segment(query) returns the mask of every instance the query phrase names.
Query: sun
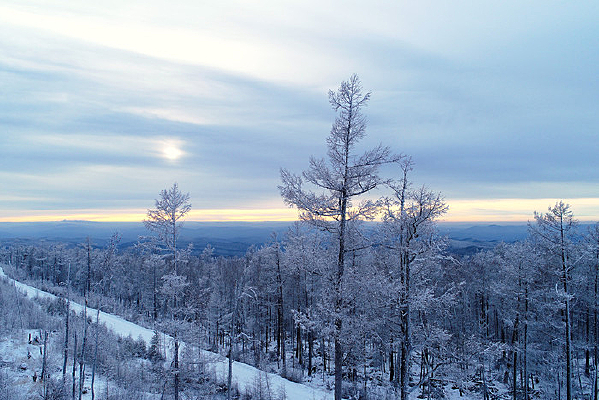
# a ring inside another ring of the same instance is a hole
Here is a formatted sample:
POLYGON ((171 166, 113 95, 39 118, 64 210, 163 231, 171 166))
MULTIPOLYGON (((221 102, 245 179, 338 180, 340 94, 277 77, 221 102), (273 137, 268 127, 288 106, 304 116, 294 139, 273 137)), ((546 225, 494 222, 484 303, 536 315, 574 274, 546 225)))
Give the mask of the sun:
POLYGON ((163 151, 163 156, 167 159, 173 161, 174 161, 180 158, 183 154, 183 152, 177 147, 175 145, 169 144, 164 147, 162 151, 163 151))

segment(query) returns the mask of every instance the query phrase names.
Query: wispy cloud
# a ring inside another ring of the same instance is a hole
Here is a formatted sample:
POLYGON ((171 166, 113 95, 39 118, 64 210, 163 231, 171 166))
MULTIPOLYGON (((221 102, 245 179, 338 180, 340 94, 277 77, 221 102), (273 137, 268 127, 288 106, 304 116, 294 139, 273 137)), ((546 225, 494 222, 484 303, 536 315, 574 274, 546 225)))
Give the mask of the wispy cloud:
MULTIPOLYGON (((395 151, 411 154, 416 162, 415 180, 443 193, 452 202, 500 199, 599 198, 597 143, 599 86, 596 72, 599 7, 586 3, 562 3, 547 7, 541 3, 506 2, 490 4, 385 1, 374 4, 339 2, 264 2, 253 4, 231 0, 210 4, 185 0, 174 5, 163 1, 94 3, 8 0, 0 4, 0 182, 7 191, 0 200, 0 209, 25 214, 38 210, 145 208, 161 190, 176 181, 192 195, 194 206, 202 209, 281 208, 277 187, 279 166, 298 171, 306 167, 309 155, 326 155, 325 140, 334 116, 325 94, 353 72, 359 73, 366 88, 374 93, 368 110, 369 134, 364 146, 388 143, 395 151)), ((471 215, 479 215, 472 204, 471 215)))

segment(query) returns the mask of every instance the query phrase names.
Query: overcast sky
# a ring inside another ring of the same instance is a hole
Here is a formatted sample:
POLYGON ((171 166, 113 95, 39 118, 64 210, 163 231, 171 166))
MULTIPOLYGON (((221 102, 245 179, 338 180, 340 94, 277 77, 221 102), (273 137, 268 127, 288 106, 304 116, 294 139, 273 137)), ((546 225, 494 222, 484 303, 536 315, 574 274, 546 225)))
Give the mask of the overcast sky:
POLYGON ((324 156, 333 116, 326 93, 356 72, 373 98, 365 111, 369 122, 364 147, 384 143, 395 151, 411 155, 416 163, 413 180, 443 194, 451 208, 447 220, 526 220, 562 198, 571 203, 576 217, 585 220, 599 220, 599 1, 503 1, 499 2, 419 1, 217 1, 52 1, 2 0, 0 10, 0 221, 42 220, 62 218, 140 220, 160 191, 176 181, 182 190, 190 193, 195 219, 265 219, 294 218, 294 210, 286 210, 278 191, 280 166, 299 173, 307 167, 310 155, 324 156))

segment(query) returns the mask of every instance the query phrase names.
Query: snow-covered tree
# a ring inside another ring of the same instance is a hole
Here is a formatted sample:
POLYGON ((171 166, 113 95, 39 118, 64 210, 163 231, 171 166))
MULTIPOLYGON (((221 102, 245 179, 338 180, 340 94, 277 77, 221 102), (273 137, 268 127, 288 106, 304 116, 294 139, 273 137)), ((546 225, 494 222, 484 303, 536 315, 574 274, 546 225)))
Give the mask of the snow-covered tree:
POLYGON ((430 287, 415 291, 412 280, 415 273, 413 266, 417 264, 422 265, 438 256, 445 245, 437 233, 436 222, 448 209, 440 194, 428 190, 424 187, 417 189, 412 189, 408 176, 413 167, 413 163, 409 157, 400 162, 401 172, 401 178, 396 182, 391 182, 389 186, 393 189, 393 197, 386 199, 382 228, 385 246, 390 252, 394 266, 391 281, 395 283, 395 288, 399 298, 392 302, 398 307, 397 314, 398 324, 401 335, 399 357, 399 377, 401 400, 406 400, 408 396, 410 367, 412 348, 412 308, 419 307, 420 312, 426 312, 425 305, 431 301, 425 298, 433 293, 430 287))
MULTIPOLYGON (((185 277, 178 274, 178 266, 179 252, 177 245, 183 219, 191 209, 188 193, 181 193, 176 182, 172 187, 161 191, 159 197, 155 202, 155 209, 149 209, 147 213, 147 219, 144 220, 145 227, 157 235, 157 243, 163 251, 167 251, 172 257, 171 261, 172 269, 164 278, 163 293, 172 300, 172 304, 173 308, 177 309, 177 300, 187 284, 185 277)), ((173 363, 175 400, 178 400, 179 394, 179 342, 175 328, 174 337, 174 359, 173 363)))
POLYGON ((358 199, 376 188, 384 182, 378 171, 382 165, 399 159, 392 156, 389 148, 381 145, 359 154, 355 146, 365 137, 366 119, 361 110, 366 106, 370 98, 370 93, 363 93, 361 82, 355 73, 349 80, 342 83, 336 92, 329 91, 329 101, 337 116, 327 139, 328 151, 328 161, 311 157, 309 168, 303 172, 302 177, 295 175, 285 169, 281 170, 282 185, 278 187, 286 204, 297 208, 301 219, 329 232, 334 236, 337 249, 336 276, 334 282, 334 296, 332 304, 334 310, 335 374, 335 400, 341 400, 342 392, 342 371, 344 351, 340 341, 340 335, 343 323, 343 279, 347 253, 352 250, 346 247, 348 225, 357 220, 374 218, 379 209, 379 203, 368 199, 357 204, 358 199), (311 188, 304 187, 304 180, 311 188))
POLYGON ((189 201, 189 194, 180 191, 177 183, 174 183, 172 187, 161 191, 158 199, 155 200, 155 209, 148 209, 147 214, 147 218, 143 221, 146 228, 157 235, 157 243, 163 251, 168 251, 172 256, 171 262, 173 273, 177 274, 178 270, 178 252, 177 245, 183 220, 191 209, 191 205, 189 201))
MULTIPOLYGON (((502 243, 493 250, 498 258, 498 279, 494 285, 494 291, 501 307, 498 311, 501 315, 501 321, 505 329, 511 329, 511 335, 506 335, 505 341, 511 346, 511 384, 512 398, 515 400, 519 398, 529 399, 529 372, 540 368, 529 368, 529 349, 531 333, 535 334, 540 330, 546 331, 539 323, 539 318, 533 318, 534 313, 540 305, 539 292, 542 288, 538 284, 540 259, 536 250, 528 240, 511 244, 502 243), (518 385, 518 369, 522 378, 519 390, 518 385)), ((540 360, 536 360, 535 364, 540 367, 540 360)))
POLYGON ((570 288, 572 270, 574 266, 573 258, 575 229, 577 224, 569 205, 559 201, 553 207, 549 207, 547 213, 543 214, 535 212, 535 224, 529 224, 531 235, 538 245, 545 253, 547 264, 551 271, 557 278, 555 289, 558 293, 563 312, 564 324, 564 342, 566 377, 566 400, 572 400, 573 396, 572 389, 572 321, 571 304, 573 295, 570 288))

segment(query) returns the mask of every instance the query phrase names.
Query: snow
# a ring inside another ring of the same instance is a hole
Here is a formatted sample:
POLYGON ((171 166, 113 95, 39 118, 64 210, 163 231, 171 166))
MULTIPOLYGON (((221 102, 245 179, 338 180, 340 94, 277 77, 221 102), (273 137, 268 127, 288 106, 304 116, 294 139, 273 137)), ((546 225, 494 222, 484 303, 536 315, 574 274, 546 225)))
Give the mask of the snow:
MULTIPOLYGON (((3 337, 0 341, 0 367, 4 367, 3 372, 10 381, 12 390, 18 393, 23 394, 28 398, 38 398, 42 392, 42 382, 40 378, 33 382, 33 375, 41 377, 42 361, 42 354, 41 350, 42 346, 41 334, 40 330, 30 329, 14 333, 8 337, 3 337), (30 342, 29 337, 37 339, 30 342)), ((106 378, 97 373, 95 379, 95 393, 101 393, 106 387, 106 378)), ((91 399, 90 383, 91 379, 90 373, 86 371, 86 384, 83 386, 89 389, 82 394, 82 400, 87 400, 91 399)), ((53 365, 61 364, 60 355, 55 355, 53 360, 51 354, 48 363, 49 368, 53 365)), ((60 372, 56 372, 51 376, 58 380, 63 376, 60 372)), ((70 373, 72 366, 71 362, 67 369, 70 373)), ((2 398, 7 393, 0 393, 0 398, 2 398)))
MULTIPOLYGON (((233 380, 241 393, 252 390, 256 386, 257 380, 267 381, 272 393, 285 393, 285 398, 289 400, 326 400, 334 398, 333 393, 323 389, 309 387, 303 384, 292 382, 275 374, 267 373, 247 364, 239 362, 233 362, 232 368, 233 374, 233 380)), ((148 346, 154 334, 153 330, 143 327, 111 314, 100 311, 99 320, 115 333, 122 337, 142 338, 148 346)), ((202 355, 206 360, 210 360, 211 366, 216 373, 217 379, 225 383, 228 373, 228 359, 218 354, 203 350, 202 355)), ((16 281, 8 277, 0 265, 0 276, 13 284, 30 298, 40 298, 57 299, 55 295, 16 281)), ((172 357, 173 345, 173 338, 161 332, 163 343, 170 343, 168 358, 172 357)), ((85 309, 81 304, 71 301, 70 306, 73 311, 80 313, 85 309)), ((87 307, 87 315, 95 320, 97 309, 87 307)), ((183 349, 184 343, 181 343, 180 353, 183 349)))
MULTIPOLYGON (((3 373, 9 374, 5 377, 10 379, 12 389, 32 398, 38 394, 40 384, 36 385, 32 384, 32 377, 35 373, 39 376, 41 372, 42 357, 39 350, 40 345, 30 344, 26 338, 28 334, 32 334, 32 338, 40 332, 32 329, 22 333, 21 338, 10 337, 4 338, 0 341, 0 364, 3 368, 3 373)), ((6 396, 6 393, 1 394, 6 396)))

